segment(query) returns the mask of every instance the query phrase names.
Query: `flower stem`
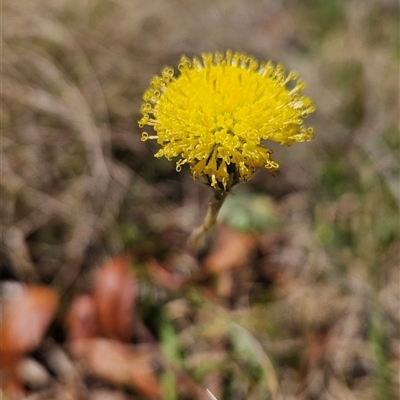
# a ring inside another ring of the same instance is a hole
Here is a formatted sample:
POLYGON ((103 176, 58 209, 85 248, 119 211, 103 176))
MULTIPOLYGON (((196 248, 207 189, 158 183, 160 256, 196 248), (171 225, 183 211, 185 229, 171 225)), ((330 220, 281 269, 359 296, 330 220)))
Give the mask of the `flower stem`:
POLYGON ((213 194, 210 200, 207 212, 204 220, 202 224, 198 227, 194 229, 189 239, 189 243, 191 246, 198 247, 200 241, 203 237, 205 233, 209 230, 215 225, 218 215, 219 211, 225 200, 228 194, 226 191, 218 189, 214 189, 213 194))

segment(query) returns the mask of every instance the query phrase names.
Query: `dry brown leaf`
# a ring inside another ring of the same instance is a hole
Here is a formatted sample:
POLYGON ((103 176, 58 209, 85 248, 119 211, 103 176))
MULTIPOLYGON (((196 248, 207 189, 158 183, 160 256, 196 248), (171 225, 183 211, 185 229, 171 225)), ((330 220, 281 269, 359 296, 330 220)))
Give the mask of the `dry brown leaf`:
POLYGON ((114 259, 108 260, 102 267, 97 270, 94 278, 93 295, 101 330, 104 335, 109 338, 125 341, 129 341, 132 333, 133 323, 135 315, 135 301, 137 290, 137 283, 130 266, 130 261, 128 257, 122 257, 114 259))
POLYGON ((4 398, 8 400, 18 400, 26 398, 26 391, 21 381, 16 375, 14 370, 9 369, 1 370, 0 389, 0 394, 4 394, 4 398))
POLYGON ((133 388, 142 394, 150 398, 160 399, 162 391, 153 367, 161 362, 161 356, 158 350, 157 346, 145 346, 124 344, 114 340, 95 338, 96 339, 80 340, 71 342, 70 347, 72 354, 82 362, 86 369, 86 372, 106 380, 116 385, 126 385, 133 388))
POLYGON ((177 290, 181 287, 185 280, 184 278, 175 275, 169 271, 161 265, 154 258, 147 263, 147 269, 153 281, 160 286, 169 290, 177 290))
POLYGON ((68 339, 71 340, 87 339, 96 336, 98 332, 98 323, 96 311, 96 306, 93 297, 87 294, 82 294, 73 299, 66 314, 65 321, 66 334, 68 339))
POLYGON ((248 233, 240 232, 232 230, 225 226, 224 226, 219 229, 215 248, 205 260, 204 264, 207 270, 210 272, 216 273, 240 267, 245 265, 251 252, 254 250, 255 242, 254 236, 248 233))
POLYGON ((0 372, 1 380, 0 385, 9 399, 17 399, 24 398, 24 388, 18 377, 15 368, 19 360, 27 353, 33 350, 40 344, 47 329, 56 311, 58 303, 58 295, 52 289, 42 286, 31 285, 25 287, 19 284, 13 288, 9 298, 2 305, 2 318, 0 332, 0 372))
POLYGON ((58 296, 55 291, 47 287, 42 286, 30 285, 15 293, 15 296, 5 303, 3 309, 3 319, 1 329, 0 354, 0 368, 13 366, 24 354, 33 350, 40 344, 47 329, 56 311, 58 303, 58 296))

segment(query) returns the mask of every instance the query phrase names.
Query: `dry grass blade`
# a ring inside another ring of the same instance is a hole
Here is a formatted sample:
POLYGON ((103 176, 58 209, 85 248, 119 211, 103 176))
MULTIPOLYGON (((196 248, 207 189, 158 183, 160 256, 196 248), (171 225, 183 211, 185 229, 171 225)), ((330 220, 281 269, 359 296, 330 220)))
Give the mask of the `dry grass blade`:
POLYGON ((208 395, 210 399, 211 400, 217 400, 217 399, 212 393, 209 389, 206 389, 208 395))

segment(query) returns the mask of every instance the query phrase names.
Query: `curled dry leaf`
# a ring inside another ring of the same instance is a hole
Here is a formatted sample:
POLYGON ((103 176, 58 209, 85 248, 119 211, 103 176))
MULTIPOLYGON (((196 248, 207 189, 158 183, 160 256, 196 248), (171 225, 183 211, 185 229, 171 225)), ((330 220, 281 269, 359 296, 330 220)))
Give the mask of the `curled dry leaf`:
POLYGON ((132 333, 133 322, 135 315, 135 301, 137 290, 137 283, 130 266, 130 261, 128 257, 122 257, 109 260, 97 270, 94 279, 93 292, 93 296, 98 316, 99 323, 102 333, 109 338, 125 341, 129 341, 132 333))
POLYGON ((251 252, 254 250, 255 244, 255 239, 253 235, 246 233, 232 230, 225 226, 222 226, 218 232, 216 244, 214 249, 204 261, 204 265, 209 272, 217 273, 240 267, 245 265, 251 252))
POLYGON ((0 368, 13 366, 24 354, 33 350, 40 344, 47 329, 56 311, 58 303, 58 296, 55 291, 47 287, 42 286, 30 285, 16 292, 3 306, 3 315, 1 329, 0 354, 0 368))
POLYGON ((95 338, 96 339, 80 340, 71 343, 70 348, 73 355, 82 362, 87 373, 91 374, 106 380, 116 385, 126 385, 133 388, 137 391, 146 396, 153 399, 160 399, 162 391, 156 375, 156 371, 157 365, 161 365, 161 356, 156 346, 144 346, 124 344, 114 340, 95 338))
POLYGON ((66 335, 69 340, 87 339, 96 336, 98 331, 98 325, 95 302, 92 296, 86 294, 82 294, 73 299, 66 314, 65 321, 66 335))

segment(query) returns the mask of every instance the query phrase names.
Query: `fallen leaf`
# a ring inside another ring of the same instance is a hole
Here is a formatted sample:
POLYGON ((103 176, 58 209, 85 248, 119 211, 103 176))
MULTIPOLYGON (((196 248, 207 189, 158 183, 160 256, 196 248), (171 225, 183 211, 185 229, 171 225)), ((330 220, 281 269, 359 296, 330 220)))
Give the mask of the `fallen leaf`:
POLYGON ((0 356, 0 368, 8 367, 13 365, 25 354, 39 346, 48 327, 53 318, 57 308, 58 302, 58 296, 56 292, 48 287, 43 286, 29 285, 17 291, 7 300, 3 306, 3 319, 1 327, 0 356))
POLYGON ((0 378, 0 386, 4 391, 9 399, 18 399, 25 398, 23 385, 16 371, 16 366, 19 360, 27 353, 39 346, 49 325, 52 320, 57 308, 58 302, 58 296, 55 291, 47 287, 34 285, 26 286, 20 284, 7 282, 1 285, 2 293, 7 292, 7 295, 2 302, 2 318, 0 330, 0 378))
POLYGON ((255 243, 254 235, 247 233, 235 231, 223 225, 219 230, 217 236, 216 245, 214 249, 204 261, 204 265, 209 272, 217 273, 240 267, 245 265, 249 256, 254 249, 255 243))
POLYGON ((87 294, 83 294, 74 298, 70 304, 65 319, 65 327, 68 340, 72 340, 87 339, 95 336, 98 332, 98 324, 95 301, 94 301, 93 297, 87 294))
POLYGON ((103 379, 115 385, 124 385, 132 388, 149 398, 160 399, 162 391, 155 370, 157 365, 161 365, 161 355, 157 346, 151 345, 129 345, 114 340, 98 338, 74 341, 70 343, 70 349, 74 357, 81 361, 87 373, 103 379))
POLYGON ((161 265, 155 260, 151 259, 146 266, 148 271, 151 276, 151 279, 158 285, 169 290, 178 290, 182 285, 185 281, 185 278, 178 275, 174 275, 173 273, 169 271, 161 265))
POLYGON ((135 316, 135 300, 137 292, 137 283, 131 268, 130 267, 130 261, 128 257, 122 257, 109 260, 97 270, 94 278, 93 291, 93 296, 98 316, 99 323, 102 333, 109 338, 127 341, 131 338, 134 318, 135 316))

